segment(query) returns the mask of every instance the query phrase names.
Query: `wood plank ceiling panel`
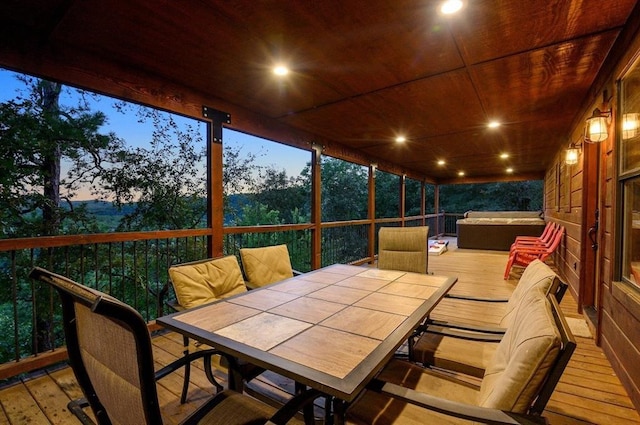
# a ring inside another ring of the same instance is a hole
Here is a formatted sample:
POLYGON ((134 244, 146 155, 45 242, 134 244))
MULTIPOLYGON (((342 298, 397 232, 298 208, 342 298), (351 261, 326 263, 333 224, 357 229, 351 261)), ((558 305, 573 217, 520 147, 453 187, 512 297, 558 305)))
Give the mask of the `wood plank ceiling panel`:
MULTIPOLYGON (((214 103, 233 105, 259 119, 232 119, 233 123, 252 122, 257 128, 237 128, 260 136, 262 122, 282 123, 270 136, 290 128, 307 132, 301 138, 320 139, 329 145, 326 152, 340 154, 347 147, 371 161, 389 162, 429 178, 451 180, 458 169, 464 169, 468 178, 504 178, 504 167, 511 166, 516 175, 542 175, 562 146, 569 144, 568 135, 600 69, 637 2, 633 0, 606 2, 575 0, 468 0, 460 14, 449 18, 437 13, 438 1, 389 0, 323 2, 263 0, 177 2, 166 0, 151 2, 140 0, 119 1, 25 0, 0 3, 0 49, 13 59, 0 63, 19 70, 38 73, 38 53, 62 62, 74 52, 85 61, 71 65, 91 75, 100 75, 99 64, 110 63, 116 68, 151 77, 156 84, 189 89, 214 103), (269 70, 278 61, 286 62, 292 71, 286 79, 276 80, 269 70), (485 124, 494 117, 504 123, 497 131, 486 131, 485 124), (495 159, 503 151, 511 153, 509 164, 495 159), (402 132, 409 140, 398 146, 392 139, 402 132), (450 167, 433 167, 439 157, 448 161, 450 167)), ((126 89, 114 82, 112 91, 103 84, 100 90, 126 98, 126 89)), ((64 82, 83 86, 92 80, 64 82)), ((283 141, 299 137, 283 133, 283 141)), ((154 86, 139 89, 153 91, 154 86)))

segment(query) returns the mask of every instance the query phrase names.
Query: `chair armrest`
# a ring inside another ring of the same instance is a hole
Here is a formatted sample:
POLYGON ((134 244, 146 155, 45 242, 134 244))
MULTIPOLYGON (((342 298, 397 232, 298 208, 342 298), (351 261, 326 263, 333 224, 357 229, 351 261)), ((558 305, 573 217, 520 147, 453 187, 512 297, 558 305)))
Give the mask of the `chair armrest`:
POLYGON ((483 302, 496 302, 505 303, 510 300, 503 298, 495 298, 479 297, 466 295, 454 294, 449 293, 445 295, 445 298, 459 299, 463 300, 483 302))
POLYGON ((500 342, 504 334, 496 333, 489 333, 485 332, 471 331, 464 329, 459 329, 448 327, 444 327, 432 325, 428 325, 424 331, 426 333, 439 335, 461 339, 484 342, 500 342))
POLYGON ((292 419, 294 415, 302 409, 302 408, 310 403, 313 403, 315 399, 323 395, 320 391, 313 389, 308 389, 295 396, 286 403, 274 414, 266 424, 267 425, 285 425, 292 419))
POLYGON ((190 363, 197 359, 201 358, 205 358, 205 360, 210 362, 211 356, 216 355, 220 355, 225 356, 226 354, 219 351, 215 349, 206 349, 188 353, 160 369, 155 373, 155 377, 156 381, 163 378, 169 374, 190 363))
POLYGON ((543 246, 539 246, 532 245, 528 246, 518 246, 511 250, 511 253, 516 254, 542 254, 548 251, 549 248, 543 246))
POLYGON ((482 333, 494 334, 498 334, 502 335, 506 332, 506 328, 487 326, 482 326, 471 324, 465 323, 451 322, 428 319, 428 320, 425 324, 424 331, 426 331, 431 327, 449 328, 458 329, 482 333))
POLYGON ((465 404, 445 399, 420 392, 394 384, 378 380, 374 380, 366 387, 370 390, 431 410, 447 415, 478 422, 494 424, 507 424, 511 425, 520 424, 532 425, 537 424, 546 424, 547 422, 544 417, 509 412, 465 404))

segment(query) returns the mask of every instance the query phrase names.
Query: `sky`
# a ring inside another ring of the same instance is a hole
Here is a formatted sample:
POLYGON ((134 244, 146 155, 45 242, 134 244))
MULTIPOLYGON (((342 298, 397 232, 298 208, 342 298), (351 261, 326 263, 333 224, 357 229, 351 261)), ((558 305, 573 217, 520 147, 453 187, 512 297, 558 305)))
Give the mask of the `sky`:
MULTIPOLYGON (((241 153, 255 153, 257 165, 266 166, 272 166, 278 170, 284 169, 288 176, 298 176, 307 163, 311 160, 311 152, 250 135, 227 128, 223 128, 223 142, 225 146, 242 147, 241 153)), ((141 124, 134 113, 123 114, 115 111, 112 106, 114 99, 100 95, 97 101, 91 100, 92 109, 103 111, 107 116, 107 124, 100 130, 105 133, 112 131, 120 137, 127 141, 128 145, 146 146, 151 138, 153 128, 151 124, 141 124)), ((16 78, 16 73, 0 68, 0 102, 4 102, 17 96, 20 89, 24 89, 25 85, 16 78)), ((205 132, 205 125, 201 122, 180 116, 174 115, 175 120, 194 123, 199 123, 200 131, 205 132)), ((71 93, 60 98, 64 105, 66 97, 68 104, 75 104, 75 91, 71 90, 71 93)))

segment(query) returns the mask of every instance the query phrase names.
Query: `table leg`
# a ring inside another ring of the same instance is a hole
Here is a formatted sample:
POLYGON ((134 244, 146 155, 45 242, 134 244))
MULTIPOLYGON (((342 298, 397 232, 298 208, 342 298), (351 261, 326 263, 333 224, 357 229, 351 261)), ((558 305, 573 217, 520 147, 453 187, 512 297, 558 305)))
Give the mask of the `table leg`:
POLYGON ((334 397, 332 396, 326 395, 325 398, 325 407, 324 405, 325 413, 325 425, 334 425, 334 421, 333 414, 332 404, 334 397))
MULTIPOLYGON (((314 408, 314 403, 307 403, 303 408, 303 416, 305 425, 315 425, 314 408)), ((307 387, 301 383, 295 382, 295 393, 300 394, 306 391, 307 387)))
POLYGON ((347 403, 337 398, 333 398, 333 411, 334 425, 345 425, 345 418, 347 403))
POLYGON ((239 362, 236 358, 228 357, 228 388, 232 390, 237 392, 242 393, 244 389, 244 378, 240 368, 239 362))

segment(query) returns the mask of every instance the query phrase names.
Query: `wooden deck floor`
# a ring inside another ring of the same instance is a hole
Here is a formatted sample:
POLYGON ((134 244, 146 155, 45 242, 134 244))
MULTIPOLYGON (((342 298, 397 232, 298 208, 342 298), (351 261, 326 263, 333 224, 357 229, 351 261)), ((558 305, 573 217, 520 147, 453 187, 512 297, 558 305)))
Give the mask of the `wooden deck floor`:
MULTIPOLYGON (((593 338, 577 336, 578 346, 544 413, 552 425, 577 424, 640 424, 640 418, 603 353, 594 343, 593 338)), ((75 424, 79 423, 66 407, 68 401, 81 395, 73 374, 68 367, 59 367, 32 375, 13 385, 0 389, 0 424, 75 424)), ((509 295, 517 281, 515 276, 506 282, 501 278, 506 259, 506 253, 456 249, 454 240, 448 253, 429 259, 429 271, 438 274, 457 275, 460 279, 453 291, 461 293, 468 291, 477 292, 480 287, 485 294, 509 295)), ((212 389, 204 375, 201 364, 197 364, 192 374, 188 403, 180 406, 179 397, 182 380, 182 372, 177 372, 158 382, 159 397, 167 424, 178 423, 212 394, 212 389)), ((154 355, 158 368, 181 356, 182 338, 174 333, 164 333, 154 337, 154 355)), ((274 374, 265 374, 252 382, 249 391, 254 394, 268 393, 273 397, 287 397, 294 387, 292 383, 274 374)), ((568 293, 561 305, 567 317, 582 319, 578 314, 575 300, 568 293)), ((441 317, 458 317, 460 310, 443 303, 435 312, 441 317)), ((492 322, 496 319, 484 316, 481 320, 492 322)), ((224 374, 220 372, 220 380, 224 384, 224 374)))

